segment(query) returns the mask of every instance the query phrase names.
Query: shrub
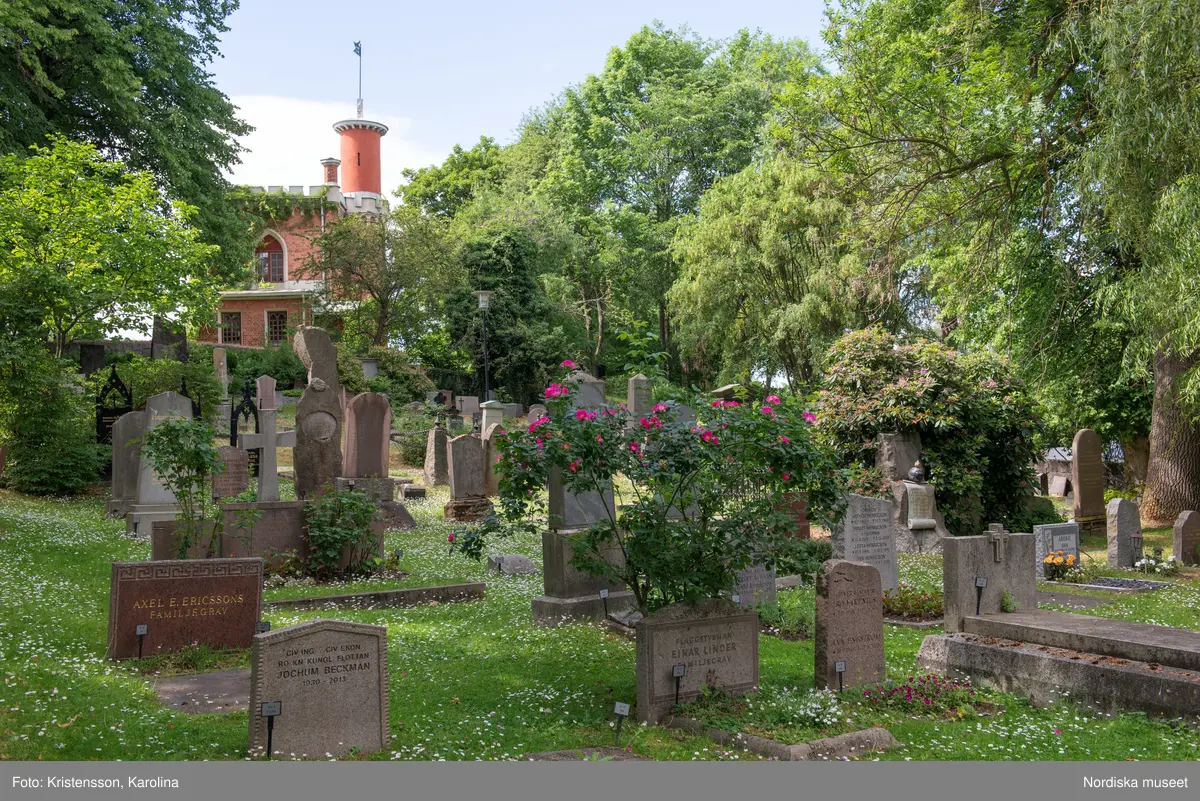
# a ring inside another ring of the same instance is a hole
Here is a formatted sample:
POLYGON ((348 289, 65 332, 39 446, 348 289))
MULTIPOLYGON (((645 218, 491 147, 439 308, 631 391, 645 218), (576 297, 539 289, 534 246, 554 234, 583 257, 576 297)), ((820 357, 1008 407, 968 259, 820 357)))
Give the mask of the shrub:
POLYGON ((344 554, 349 556, 346 571, 354 573, 363 572, 365 564, 374 556, 373 549, 374 538, 371 525, 376 513, 375 504, 366 494, 357 492, 336 492, 327 487, 325 492, 307 501, 305 507, 310 571, 319 576, 327 576, 339 570, 344 554))
POLYGON ((829 352, 824 382, 817 401, 818 425, 835 451, 840 464, 861 469, 873 468, 878 434, 890 432, 919 432, 923 445, 922 463, 927 467, 950 533, 958 535, 976 533, 973 519, 1003 522, 1013 530, 1022 520, 1033 485, 1032 465, 1038 455, 1034 439, 1040 426, 1025 388, 1006 361, 988 352, 961 354, 943 344, 922 340, 903 345, 891 334, 878 327, 850 333, 838 340, 829 352))
MULTIPOLYGON (((566 490, 577 493, 602 490, 620 473, 636 488, 632 502, 574 536, 572 564, 581 571, 629 585, 642 612, 668 604, 718 597, 732 588, 737 571, 756 563, 774 564, 796 556, 802 546, 789 535, 795 523, 790 513, 774 508, 777 498, 787 492, 806 492, 810 517, 831 524, 840 514, 841 497, 829 453, 813 440, 810 414, 771 395, 761 406, 691 399, 701 417, 692 422, 674 401, 657 404, 648 416, 634 419, 614 408, 596 412, 574 407, 578 386, 554 382, 545 390, 550 416, 533 421, 523 430, 511 430, 499 438, 501 514, 489 516, 480 527, 464 530, 453 546, 478 559, 489 536, 538 531, 545 508, 542 490, 556 470, 566 490), (603 556, 613 542, 625 553, 624 565, 616 565, 603 556), (750 479, 758 490, 749 498, 743 491, 750 479)), ((570 361, 562 363, 567 372, 575 367, 570 361)))
MULTIPOLYGON (((217 405, 221 395, 220 388, 213 371, 211 357, 206 361, 197 353, 192 355, 191 360, 186 363, 168 359, 149 359, 132 354, 116 364, 117 373, 133 395, 133 405, 135 409, 142 408, 149 397, 167 391, 179 392, 186 381, 187 395, 200 404, 203 417, 211 423, 215 420, 217 405)), ((86 382, 87 392, 94 399, 108 379, 109 371, 104 369, 89 376, 86 382)))
POLYGON ((235 394, 248 380, 252 382, 262 375, 268 375, 276 379, 278 389, 287 390, 292 388, 297 380, 304 381, 307 377, 307 372, 299 358, 294 352, 289 341, 285 341, 278 346, 261 349, 227 349, 227 357, 232 390, 230 394, 235 394))
POLYGON ((796 541, 793 547, 786 553, 780 554, 774 561, 777 575, 801 575, 807 584, 815 583, 815 575, 824 561, 833 558, 833 550, 832 543, 828 540, 820 540, 811 539, 796 541))
POLYGON ((96 480, 110 451, 109 446, 96 444, 94 407, 91 396, 68 385, 65 374, 48 360, 43 369, 26 370, 21 398, 10 409, 5 424, 8 429, 5 437, 9 445, 3 479, 5 485, 20 492, 41 495, 60 495, 76 493, 96 480))
POLYGON ((918 620, 927 620, 939 618, 944 615, 944 600, 942 591, 924 592, 913 586, 901 583, 898 587, 885 592, 883 598, 883 607, 885 615, 918 620))
MULTIPOLYGON (((177 533, 178 559, 186 559, 191 546, 205 529, 207 503, 205 490, 208 478, 223 471, 224 467, 217 449, 212 443, 214 435, 212 428, 205 422, 185 417, 169 417, 151 428, 142 439, 141 455, 149 461, 165 486, 173 492, 179 507, 177 533)), ((214 535, 211 542, 215 544, 220 538, 214 535)))

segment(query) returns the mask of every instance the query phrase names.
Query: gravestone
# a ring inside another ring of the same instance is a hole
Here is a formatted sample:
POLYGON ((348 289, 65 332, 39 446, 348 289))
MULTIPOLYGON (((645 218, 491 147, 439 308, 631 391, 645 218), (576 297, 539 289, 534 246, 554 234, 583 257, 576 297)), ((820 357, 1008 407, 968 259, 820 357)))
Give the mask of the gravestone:
POLYGON ((369 358, 360 359, 364 378, 368 379, 375 378, 379 373, 379 363, 377 359, 369 358))
POLYGON ((308 545, 305 536, 304 501, 277 501, 221 505, 223 526, 221 552, 224 557, 265 557, 269 566, 276 567, 286 561, 288 552, 293 553, 303 565, 308 562, 308 545))
POLYGON ((218 559, 205 559, 112 563, 107 644, 107 659, 124 659, 137 656, 139 649, 137 626, 147 625, 141 644, 142 656, 173 652, 197 642, 216 648, 244 648, 250 645, 260 618, 263 564, 261 559, 218 559))
POLYGON ((811 539, 811 526, 806 514, 807 506, 807 495, 803 492, 793 491, 783 493, 774 509, 790 516, 794 521, 787 535, 795 539, 811 539))
POLYGON ((963 618, 976 614, 977 600, 980 614, 996 614, 1002 612, 1002 600, 1006 592, 1010 596, 1016 612, 1033 612, 1037 610, 1036 587, 1036 545, 1033 533, 1008 533, 1002 530, 989 529, 987 533, 976 536, 948 537, 943 540, 943 584, 945 609, 944 624, 946 633, 963 631, 963 618), (986 584, 981 588, 976 585, 982 581, 986 584), (977 590, 982 588, 982 594, 977 597, 977 590))
POLYGON ((851 493, 841 522, 833 527, 832 540, 834 557, 852 562, 869 564, 877 569, 883 592, 894 589, 899 586, 895 539, 892 523, 892 504, 889 500, 873 498, 851 493))
POLYGON ((712 392, 714 399, 725 401, 736 400, 739 388, 739 384, 729 384, 718 388, 712 392))
POLYGON ((815 634, 814 639, 814 683, 817 688, 839 689, 885 681, 886 675, 883 630, 882 592, 879 572, 873 565, 835 559, 824 563, 816 578, 815 634))
MULTIPOLYGON (((177 510, 174 493, 164 485, 155 472, 149 458, 139 458, 139 471, 134 499, 126 518, 128 531, 148 535, 154 520, 174 520, 177 510)), ((192 403, 186 396, 170 391, 151 396, 147 401, 143 439, 159 424, 172 417, 188 419, 192 418, 192 403)))
POLYGON ((532 422, 543 417, 548 417, 548 411, 547 407, 541 404, 532 404, 529 409, 527 415, 527 419, 532 422))
POLYGON ((915 462, 920 459, 922 445, 919 433, 885 433, 878 436, 876 454, 876 466, 883 474, 884 479, 890 483, 907 480, 908 472, 915 462))
POLYGON ((578 408, 582 408, 597 411, 606 406, 605 385, 604 381, 584 371, 575 371, 565 378, 566 383, 575 385, 577 389, 573 400, 572 411, 578 408))
POLYGON ((1075 559, 1075 565, 1079 563, 1080 556, 1079 549, 1079 526, 1074 523, 1034 525, 1033 530, 1036 550, 1035 559, 1036 574, 1038 578, 1043 578, 1045 573, 1044 559, 1048 554, 1063 551, 1064 560, 1068 555, 1073 555, 1075 559))
POLYGON ((1140 512, 1136 503, 1122 498, 1115 498, 1107 505, 1107 563, 1110 568, 1132 568, 1142 555, 1135 547, 1133 537, 1141 537, 1140 512))
POLYGON ((1176 560, 1185 565, 1195 565, 1200 564, 1200 513, 1188 510, 1180 513, 1173 527, 1173 554, 1176 560))
POLYGON ((500 554, 487 556, 487 568, 489 572, 493 570, 504 575, 532 575, 540 572, 534 563, 527 556, 520 554, 500 554))
POLYGON ((219 387, 219 395, 222 400, 227 399, 229 395, 229 383, 228 366, 226 349, 218 347, 213 349, 213 359, 214 375, 219 387))
POLYGON ((446 520, 469 521, 481 519, 491 512, 492 504, 487 500, 484 479, 484 454, 483 445, 479 438, 473 435, 464 435, 450 440, 447 447, 450 500, 444 505, 444 516, 446 520))
POLYGON ((1102 456, 1102 444, 1096 432, 1090 429, 1081 429, 1076 435, 1073 441, 1071 469, 1072 473, 1071 482, 1074 495, 1074 522, 1078 524, 1082 533, 1096 532, 1103 533, 1107 522, 1103 496, 1105 487, 1105 472, 1102 456))
POLYGON ((504 410, 504 405, 497 401, 485 401, 480 406, 481 417, 480 424, 480 430, 485 431, 492 425, 501 423, 505 417, 504 410))
POLYGON ((80 357, 81 372, 84 376, 88 376, 103 369, 105 353, 105 345, 102 343, 81 343, 79 347, 80 357))
POLYGON ((403 499, 424 499, 426 496, 426 487, 422 486, 409 484, 402 486, 401 491, 403 499))
POLYGON ((439 425, 431 429, 428 433, 424 467, 424 482, 426 486, 443 486, 449 483, 448 463, 447 458, 448 436, 447 430, 439 425))
POLYGON ((455 408, 454 394, 449 390, 443 389, 431 391, 426 393, 426 398, 428 402, 443 406, 447 408, 455 408), (438 401, 439 395, 441 399, 438 401))
POLYGON ((355 478, 347 478, 343 477, 335 480, 334 487, 335 491, 340 492, 357 491, 367 495, 377 504, 390 503, 394 500, 396 483, 394 479, 373 477, 355 478))
POLYGON ((260 432, 252 434, 246 433, 240 435, 239 446, 245 450, 259 450, 259 470, 257 500, 261 502, 272 502, 280 500, 276 448, 281 447, 293 447, 297 453, 296 462, 299 454, 297 431, 291 430, 276 432, 276 409, 265 409, 258 412, 260 432))
POLYGON ((465 416, 472 415, 480 411, 480 402, 478 396, 458 396, 455 400, 455 407, 460 414, 465 416))
POLYGON ((503 415, 505 419, 520 418, 524 413, 524 407, 518 403, 507 403, 503 405, 503 415))
POLYGON ((708 599, 695 605, 677 604, 660 609, 636 623, 636 658, 637 714, 640 721, 657 723, 676 701, 676 681, 673 669, 675 665, 684 664, 685 671, 679 682, 679 701, 683 703, 698 698, 705 689, 719 689, 733 696, 756 691, 759 680, 758 635, 758 614, 721 599, 708 599))
POLYGON ((214 501, 219 501, 225 498, 236 497, 249 488, 248 453, 238 448, 230 446, 221 446, 218 450, 219 457, 224 466, 224 470, 212 477, 212 492, 214 501))
POLYGON ((1048 488, 1048 495, 1052 497, 1066 497, 1071 490, 1069 477, 1060 475, 1050 476, 1048 488))
POLYGON ((253 638, 249 725, 249 749, 252 756, 264 753, 267 743, 267 721, 261 715, 261 704, 269 702, 281 705, 272 731, 272 750, 276 757, 291 758, 340 756, 352 751, 367 755, 389 747, 388 665, 386 627, 345 621, 318 619, 259 634, 253 638))
POLYGON ((144 411, 128 412, 118 418, 112 428, 112 477, 111 490, 112 498, 106 502, 106 513, 112 517, 123 517, 127 514, 135 496, 140 469, 140 457, 141 439, 144 433, 146 415, 144 411))
POLYGON ((484 462, 484 479, 486 494, 490 497, 499 496, 499 474, 496 469, 496 465, 500 457, 497 441, 498 437, 504 434, 503 424, 495 423, 485 429, 483 436, 484 462))
POLYGON ((388 476, 390 456, 391 409, 387 396, 379 393, 361 393, 348 401, 345 413, 345 424, 346 436, 344 466, 344 476, 350 478, 368 477, 383 478, 388 476))
POLYGON ((650 378, 640 373, 629 379, 627 387, 627 408, 630 415, 639 417, 647 415, 651 412, 653 405, 650 378))
POLYGON ((294 350, 308 370, 308 383, 297 406, 294 457, 295 489, 297 498, 303 499, 322 492, 343 474, 342 449, 342 420, 341 388, 337 374, 337 353, 327 333, 319 328, 303 326, 296 331, 294 350))
POLYGON ((114 365, 104 386, 96 397, 96 442, 102 444, 112 442, 112 428, 120 417, 133 411, 133 397, 131 391, 120 378, 114 365))
POLYGON ((775 568, 757 564, 737 572, 735 585, 731 593, 737 597, 736 603, 744 607, 755 607, 761 604, 773 604, 777 602, 776 573, 775 568))
POLYGON ((905 480, 891 483, 892 493, 893 527, 895 532, 896 550, 900 552, 928 553, 937 552, 944 537, 949 536, 943 517, 937 509, 935 489, 932 485, 905 480))
POLYGON ((261 375, 255 380, 256 396, 256 405, 259 410, 268 409, 280 409, 280 396, 276 381, 271 375, 261 375))
POLYGON ((152 324, 151 359, 172 359, 186 363, 189 357, 187 344, 186 329, 180 324, 167 321, 160 317, 155 317, 152 324))

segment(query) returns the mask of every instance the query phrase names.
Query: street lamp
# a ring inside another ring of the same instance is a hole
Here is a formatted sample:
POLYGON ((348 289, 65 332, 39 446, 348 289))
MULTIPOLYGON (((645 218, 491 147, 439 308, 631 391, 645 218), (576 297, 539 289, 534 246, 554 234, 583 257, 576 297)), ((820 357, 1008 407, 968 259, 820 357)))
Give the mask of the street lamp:
POLYGON ((490 307, 490 299, 494 292, 487 290, 480 290, 472 293, 477 299, 479 307, 482 313, 483 333, 484 379, 484 401, 490 401, 490 385, 488 359, 487 338, 487 327, 486 322, 487 316, 487 312, 490 307))

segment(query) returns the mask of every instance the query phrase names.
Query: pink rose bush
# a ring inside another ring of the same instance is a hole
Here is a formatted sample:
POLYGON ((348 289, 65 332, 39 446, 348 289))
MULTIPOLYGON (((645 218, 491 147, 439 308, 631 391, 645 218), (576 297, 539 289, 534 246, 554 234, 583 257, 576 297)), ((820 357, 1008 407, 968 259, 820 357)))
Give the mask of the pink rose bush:
POLYGON ((578 386, 565 376, 546 389, 548 415, 498 439, 500 504, 481 526, 461 532, 455 548, 480 559, 488 540, 521 532, 536 533, 545 528, 548 508, 544 491, 553 475, 569 493, 605 493, 617 487, 615 503, 604 519, 573 535, 573 565, 584 572, 627 584, 643 612, 676 602, 693 602, 729 593, 739 569, 789 555, 798 545, 790 535, 795 519, 779 503, 785 493, 806 492, 810 519, 827 525, 836 520, 842 502, 837 472, 829 452, 818 442, 802 408, 772 395, 761 406, 730 401, 680 403, 672 400, 656 403, 650 416, 632 416, 620 404, 604 409, 583 409, 576 404, 578 386), (602 556, 615 544, 624 553, 624 565, 615 565, 602 556))

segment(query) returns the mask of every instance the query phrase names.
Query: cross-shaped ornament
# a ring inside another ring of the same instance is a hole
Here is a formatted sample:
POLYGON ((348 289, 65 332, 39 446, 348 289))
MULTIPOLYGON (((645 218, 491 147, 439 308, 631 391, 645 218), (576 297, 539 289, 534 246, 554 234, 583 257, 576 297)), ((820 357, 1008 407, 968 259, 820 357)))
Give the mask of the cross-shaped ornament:
POLYGON ((1002 524, 993 523, 988 525, 988 531, 990 535, 990 541, 994 550, 994 562, 1003 562, 1005 549, 1009 535, 1002 524))
POLYGON ((294 429, 276 433, 276 409, 259 409, 260 433, 241 433, 239 439, 239 447, 244 450, 261 449, 259 468, 259 483, 257 500, 261 502, 280 501, 278 481, 276 447, 296 447, 296 434, 294 429))

